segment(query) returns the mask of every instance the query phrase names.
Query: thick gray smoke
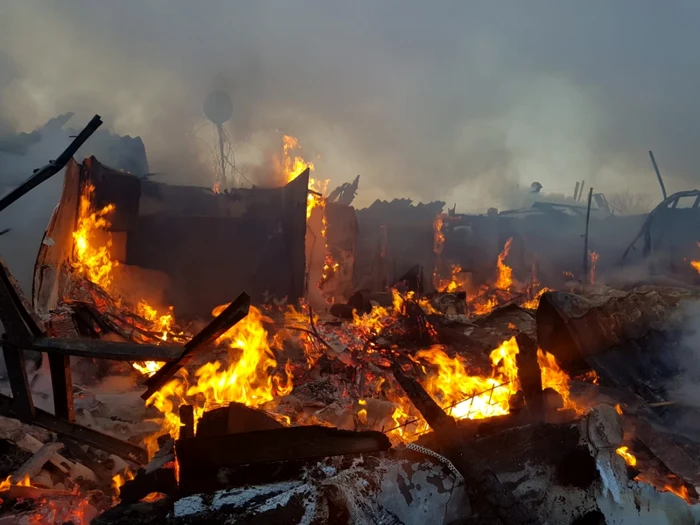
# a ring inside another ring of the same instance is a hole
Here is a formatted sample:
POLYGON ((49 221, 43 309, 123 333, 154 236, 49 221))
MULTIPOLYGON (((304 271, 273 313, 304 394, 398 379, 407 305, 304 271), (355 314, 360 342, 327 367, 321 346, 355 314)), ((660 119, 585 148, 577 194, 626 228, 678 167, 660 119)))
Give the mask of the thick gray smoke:
POLYGON ((505 192, 538 179, 545 191, 570 194, 577 179, 593 183, 598 191, 659 192, 645 151, 654 149, 671 191, 696 185, 696 144, 700 136, 700 107, 697 103, 700 4, 687 0, 665 7, 651 0, 572 2, 534 0, 527 2, 429 2, 402 0, 340 2, 265 0, 253 2, 162 0, 80 1, 9 0, 0 6, 0 118, 4 126, 27 131, 61 112, 72 111, 83 121, 98 112, 114 132, 143 136, 153 171, 169 172, 174 180, 211 183, 212 159, 202 141, 213 145, 210 131, 200 129, 203 97, 214 87, 226 89, 232 96, 235 114, 226 129, 239 148, 241 172, 257 148, 268 148, 274 130, 298 136, 307 155, 316 158, 318 176, 339 183, 362 174, 361 200, 402 195, 426 200, 436 198, 459 203, 457 208, 482 211, 505 192))

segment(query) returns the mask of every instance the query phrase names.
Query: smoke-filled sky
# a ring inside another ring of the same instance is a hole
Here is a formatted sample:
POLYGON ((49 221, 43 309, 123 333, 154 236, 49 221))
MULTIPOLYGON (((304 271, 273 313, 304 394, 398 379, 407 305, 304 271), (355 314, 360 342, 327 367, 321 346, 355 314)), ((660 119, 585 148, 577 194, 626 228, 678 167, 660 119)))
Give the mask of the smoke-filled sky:
POLYGON ((690 0, 590 0, 585 2, 484 0, 427 2, 416 0, 277 0, 193 2, 189 0, 5 0, 0 7, 0 126, 27 132, 61 112, 76 111, 72 125, 78 127, 98 112, 109 128, 121 134, 142 135, 153 171, 168 171, 209 185, 212 167, 206 143, 212 136, 202 126, 202 102, 211 88, 226 88, 233 100, 234 116, 226 127, 238 149, 241 167, 256 148, 266 148, 275 129, 298 137, 307 156, 316 157, 317 175, 338 184, 361 174, 361 202, 378 197, 406 196, 424 200, 439 199, 458 203, 458 211, 482 211, 508 189, 538 180, 547 192, 572 193, 575 181, 584 179, 599 191, 629 191, 660 194, 646 151, 653 148, 671 192, 698 185, 700 94, 700 3, 690 0))

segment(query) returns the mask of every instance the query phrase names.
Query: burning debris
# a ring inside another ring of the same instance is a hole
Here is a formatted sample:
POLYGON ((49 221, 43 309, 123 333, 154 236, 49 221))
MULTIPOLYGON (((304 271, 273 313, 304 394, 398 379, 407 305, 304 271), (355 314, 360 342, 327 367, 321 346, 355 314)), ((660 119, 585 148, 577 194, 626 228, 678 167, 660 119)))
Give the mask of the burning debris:
POLYGON ((572 292, 554 291, 540 282, 538 263, 524 260, 522 238, 501 238, 485 272, 457 259, 447 240, 463 218, 430 206, 379 202, 358 221, 348 204, 333 201, 339 193, 357 190, 357 182, 326 197, 327 183, 309 177, 315 166, 298 155, 299 141, 286 135, 276 167, 284 188, 216 192, 160 186, 103 167, 94 159, 67 165, 62 200, 51 221, 37 259, 32 307, 24 298, 6 266, 0 266, 0 317, 7 333, 2 342, 12 396, 0 395, 0 454, 3 458, 0 513, 19 523, 380 523, 403 524, 424 523, 426 511, 443 517, 442 522, 518 523, 663 522, 695 523, 700 475, 697 443, 673 419, 687 413, 669 403, 659 383, 673 374, 653 360, 666 346, 680 345, 677 314, 688 300, 697 300, 696 290, 649 286, 622 291, 603 287, 596 275, 597 252, 590 251, 588 272, 572 292), (188 228, 202 219, 184 204, 186 194, 224 212, 215 222, 228 228, 233 210, 286 251, 256 252, 259 261, 284 252, 291 262, 273 288, 245 260, 236 262, 246 275, 210 294, 208 307, 195 281, 209 278, 196 270, 183 276, 185 253, 158 254, 145 245, 138 228, 152 228, 162 219, 179 220, 186 243, 204 230, 188 228), (363 242, 357 231, 395 205, 425 234, 426 260, 390 279, 386 259, 403 232, 398 224, 376 230, 372 281, 394 284, 352 290, 352 263, 363 242), (54 414, 33 405, 42 371, 27 375, 24 350, 48 353, 54 414), (423 280, 423 268, 432 268, 432 290, 423 280), (264 203, 283 209, 271 220, 264 203))

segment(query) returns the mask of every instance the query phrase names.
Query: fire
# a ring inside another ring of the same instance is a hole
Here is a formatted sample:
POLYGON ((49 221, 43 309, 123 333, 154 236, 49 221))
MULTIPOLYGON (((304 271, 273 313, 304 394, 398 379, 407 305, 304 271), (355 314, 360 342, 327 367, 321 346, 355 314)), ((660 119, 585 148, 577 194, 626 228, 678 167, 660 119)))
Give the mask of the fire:
POLYGON ((367 423, 367 411, 366 407, 367 403, 365 399, 359 399, 357 404, 363 407, 359 409, 357 413, 358 420, 363 424, 366 425, 367 423))
POLYGON ((677 487, 675 487, 669 484, 667 484, 663 487, 663 491, 670 492, 679 497, 690 503, 692 500, 689 493, 687 487, 683 484, 677 487))
POLYGON ((112 477, 112 487, 116 496, 119 496, 120 492, 120 489, 126 482, 134 479, 134 475, 129 468, 126 468, 123 473, 119 472, 112 477))
POLYGON ((588 251, 588 255, 590 263, 589 278, 589 282, 591 286, 594 286, 596 281, 596 264, 599 258, 599 254, 594 251, 588 251))
MULTIPOLYGON (((176 438, 179 434, 180 422, 178 411, 180 405, 189 404, 194 406, 195 424, 204 411, 236 402, 255 408, 259 407, 277 397, 289 394, 292 389, 291 367, 289 361, 281 371, 268 342, 268 334, 263 325, 263 321, 269 321, 257 308, 251 306, 248 315, 217 340, 217 344, 229 346, 228 359, 225 364, 219 361, 209 362, 200 367, 194 374, 195 382, 190 384, 189 377, 184 370, 148 400, 146 404, 155 406, 164 416, 162 423, 162 428, 176 438)), ((212 315, 217 316, 224 310, 227 305, 221 305, 213 310, 212 315)), ((148 442, 149 447, 154 445, 148 442)))
POLYGON ((540 299, 542 295, 546 292, 552 289, 545 287, 539 290, 533 298, 527 301, 521 305, 523 308, 528 309, 536 310, 539 306, 540 299))
POLYGON ((140 372, 142 375, 152 376, 163 366, 163 362, 149 361, 145 361, 141 362, 133 362, 132 364, 133 368, 140 372))
POLYGON ((172 329, 174 322, 173 308, 171 305, 167 314, 160 315, 157 310, 150 306, 143 298, 136 306, 136 311, 139 316, 152 323, 154 331, 162 332, 161 339, 167 342, 168 334, 172 329))
POLYGON ((541 372, 542 384, 543 388, 552 388, 561 395, 565 409, 574 409, 577 413, 581 413, 582 409, 573 402, 570 397, 570 389, 569 385, 570 377, 559 366, 554 356, 538 348, 537 354, 538 362, 541 372))
POLYGON ((429 363, 431 371, 423 387, 455 418, 479 419, 509 413, 509 398, 518 391, 517 368, 515 358, 519 351, 515 338, 510 338, 490 353, 492 372, 490 376, 471 375, 468 371, 468 364, 461 356, 449 357, 440 346, 434 346, 427 350, 419 351, 415 356, 418 361, 429 363))
POLYGON ((0 492, 4 492, 9 490, 13 486, 22 486, 29 487, 31 486, 30 477, 26 474, 23 479, 18 481, 12 480, 12 476, 8 476, 4 481, 0 482, 0 492))
POLYGON ((620 404, 619 403, 614 406, 614 407, 616 411, 619 415, 623 415, 623 411, 620 404))
POLYGON ((513 238, 509 238, 506 242, 502 251, 497 258, 497 265, 498 273, 495 286, 498 289, 506 291, 510 291, 513 285, 512 270, 504 261, 508 257, 513 238))
POLYGON ((459 291, 463 290, 465 284, 463 280, 460 275, 462 273, 462 269, 460 265, 451 265, 451 276, 449 281, 445 280, 438 280, 438 284, 437 289, 441 292, 453 293, 459 291))
POLYGON ((445 240, 443 229, 444 223, 443 215, 438 214, 435 218, 433 224, 433 236, 434 244, 433 251, 436 256, 433 273, 433 285, 435 289, 440 291, 448 285, 440 279, 440 275, 441 257, 445 240))
POLYGON ((74 267, 78 273, 90 281, 106 290, 110 288, 112 281, 112 271, 119 263, 111 259, 111 251, 112 241, 111 234, 107 233, 107 241, 105 245, 96 247, 95 243, 97 231, 107 229, 112 225, 105 217, 113 213, 116 209, 115 205, 111 203, 96 211, 92 211, 92 204, 95 188, 91 183, 86 183, 83 187, 80 199, 79 212, 77 228, 73 233, 74 245, 74 267))
MULTIPOLYGON (((286 183, 291 182, 308 168, 312 171, 316 168, 312 162, 308 162, 302 157, 296 155, 292 156, 290 153, 301 148, 299 140, 292 136, 284 135, 282 139, 283 143, 283 156, 281 164, 277 169, 281 168, 286 183)), ((280 164, 277 158, 276 163, 280 164)))
POLYGON ((623 446, 616 449, 617 454, 621 456, 625 461, 628 465, 633 467, 637 465, 637 460, 635 456, 629 452, 629 448, 627 446, 623 446))

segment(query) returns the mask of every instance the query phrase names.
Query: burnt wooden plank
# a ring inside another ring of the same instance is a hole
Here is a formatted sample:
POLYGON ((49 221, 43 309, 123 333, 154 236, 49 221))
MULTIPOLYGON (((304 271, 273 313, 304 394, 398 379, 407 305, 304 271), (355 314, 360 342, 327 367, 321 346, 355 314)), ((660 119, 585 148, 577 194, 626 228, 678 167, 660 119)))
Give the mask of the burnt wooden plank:
POLYGON ((107 341, 90 339, 64 338, 38 338, 31 342, 28 349, 56 355, 91 357, 122 361, 171 361, 178 358, 182 352, 183 346, 142 344, 130 342, 107 341))
POLYGON ((70 365, 70 357, 66 355, 49 354, 48 358, 49 362, 50 371, 54 404, 54 412, 56 416, 71 422, 75 421, 75 415, 72 382, 72 375, 70 365))
POLYGON ((380 432, 372 431, 356 432, 319 426, 300 426, 225 435, 192 438, 178 440, 175 446, 176 456, 180 466, 181 478, 198 471, 211 471, 219 468, 270 462, 309 459, 350 454, 368 453, 388 450, 391 445, 386 435, 380 432))
POLYGON ((189 363, 194 357, 197 351, 212 343, 248 314, 250 303, 250 297, 245 293, 241 293, 236 300, 229 305, 222 313, 213 320, 189 341, 184 346, 184 350, 179 358, 166 364, 146 381, 147 389, 142 398, 147 399, 167 383, 178 370, 189 363))
MULTIPOLYGON (((133 461, 139 464, 146 464, 148 460, 148 455, 146 450, 138 446, 78 424, 67 421, 35 407, 35 416, 31 423, 32 424, 82 443, 133 461)), ((0 394, 0 414, 9 417, 18 417, 18 410, 14 399, 4 395, 0 394)))

